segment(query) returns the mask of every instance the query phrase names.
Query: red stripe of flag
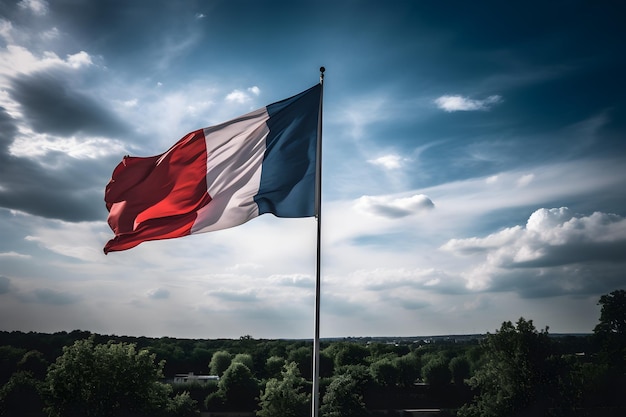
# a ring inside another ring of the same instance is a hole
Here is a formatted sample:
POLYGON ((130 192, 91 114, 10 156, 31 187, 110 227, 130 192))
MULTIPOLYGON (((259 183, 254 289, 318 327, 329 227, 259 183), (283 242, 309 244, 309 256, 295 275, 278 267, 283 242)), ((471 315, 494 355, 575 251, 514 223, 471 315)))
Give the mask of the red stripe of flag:
POLYGON ((203 130, 198 130, 188 134, 163 154, 151 157, 126 157, 115 169, 105 192, 106 207, 109 211, 108 223, 116 235, 104 248, 105 253, 128 249, 148 240, 175 238, 188 235, 195 220, 197 210, 209 203, 211 199, 207 192, 206 176, 207 164, 206 145, 203 130))

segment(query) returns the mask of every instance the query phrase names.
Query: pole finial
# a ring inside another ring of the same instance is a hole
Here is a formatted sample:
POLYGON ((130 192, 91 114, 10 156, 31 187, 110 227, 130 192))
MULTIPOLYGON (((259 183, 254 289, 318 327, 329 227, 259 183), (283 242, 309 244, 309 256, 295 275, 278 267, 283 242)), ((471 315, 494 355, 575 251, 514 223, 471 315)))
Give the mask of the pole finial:
POLYGON ((320 83, 323 83, 324 77, 325 68, 326 67, 322 66, 320 68, 320 83))

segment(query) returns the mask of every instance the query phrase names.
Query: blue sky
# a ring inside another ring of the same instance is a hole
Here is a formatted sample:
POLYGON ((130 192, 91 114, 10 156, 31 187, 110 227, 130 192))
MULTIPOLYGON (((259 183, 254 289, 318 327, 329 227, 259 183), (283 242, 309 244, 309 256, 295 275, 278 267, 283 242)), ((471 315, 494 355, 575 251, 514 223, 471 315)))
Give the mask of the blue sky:
POLYGON ((626 285, 626 58, 622 48, 626 33, 619 21, 625 10, 619 2, 560 1, 546 2, 316 1, 155 1, 1 0, 0 5, 0 321, 0 329, 49 332, 79 329, 112 334, 208 338, 250 336, 258 338, 311 338, 313 331, 316 220, 312 219, 277 219, 268 214, 237 228, 172 240, 145 243, 131 250, 104 255, 101 248, 112 237, 102 196, 113 169, 124 155, 146 156, 162 153, 187 132, 219 123, 303 91, 317 82, 321 65, 325 66, 321 337, 462 334, 494 331, 504 321, 524 317, 554 332, 591 332, 599 318, 598 297, 626 285))

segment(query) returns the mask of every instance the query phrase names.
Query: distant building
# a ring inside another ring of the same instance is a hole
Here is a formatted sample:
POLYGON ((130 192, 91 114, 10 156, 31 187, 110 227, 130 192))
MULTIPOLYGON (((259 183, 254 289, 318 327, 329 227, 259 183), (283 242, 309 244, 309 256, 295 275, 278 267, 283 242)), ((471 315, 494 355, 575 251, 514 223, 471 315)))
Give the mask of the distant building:
POLYGON ((185 383, 196 382, 202 384, 208 383, 210 381, 219 381, 219 376, 215 375, 196 375, 192 372, 185 374, 176 374, 173 380, 173 384, 181 383, 185 383))

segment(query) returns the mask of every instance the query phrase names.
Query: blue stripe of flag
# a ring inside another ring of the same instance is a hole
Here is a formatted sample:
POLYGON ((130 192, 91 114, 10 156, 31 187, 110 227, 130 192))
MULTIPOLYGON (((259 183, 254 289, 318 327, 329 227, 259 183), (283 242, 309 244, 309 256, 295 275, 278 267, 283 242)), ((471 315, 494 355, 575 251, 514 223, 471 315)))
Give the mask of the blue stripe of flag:
POLYGON ((259 214, 271 213, 278 217, 292 218, 297 217, 310 217, 315 215, 315 193, 316 151, 319 107, 321 96, 321 83, 295 96, 267 106, 269 135, 266 140, 266 149, 262 166, 259 193, 253 198, 259 209, 259 214))

